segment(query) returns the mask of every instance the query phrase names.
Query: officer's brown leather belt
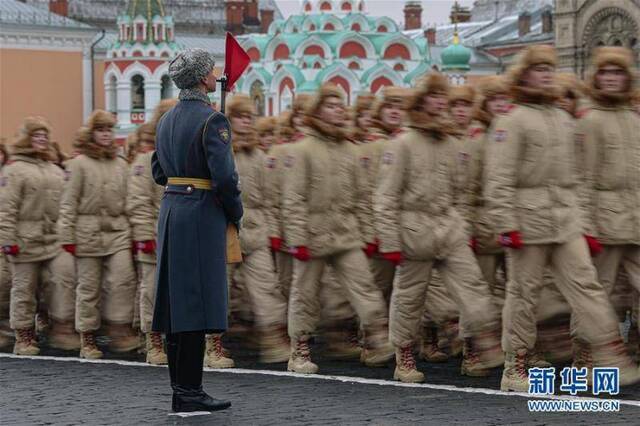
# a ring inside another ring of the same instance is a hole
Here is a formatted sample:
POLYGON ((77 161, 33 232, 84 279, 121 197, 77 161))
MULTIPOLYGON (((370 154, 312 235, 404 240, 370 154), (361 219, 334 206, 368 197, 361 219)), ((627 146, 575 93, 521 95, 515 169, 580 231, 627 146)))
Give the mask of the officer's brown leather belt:
POLYGON ((206 190, 212 190, 212 181, 208 179, 197 178, 175 177, 169 177, 167 181, 167 185, 186 186, 191 187, 195 189, 206 190))

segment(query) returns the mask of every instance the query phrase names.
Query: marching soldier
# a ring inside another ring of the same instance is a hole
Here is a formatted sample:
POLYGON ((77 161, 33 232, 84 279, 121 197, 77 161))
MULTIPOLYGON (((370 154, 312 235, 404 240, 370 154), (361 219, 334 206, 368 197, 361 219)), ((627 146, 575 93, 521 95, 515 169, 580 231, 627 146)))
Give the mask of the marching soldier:
MULTIPOLYGON (((227 114, 234 137, 233 142, 234 155, 240 179, 240 188, 244 211, 240 230, 240 243, 243 255, 243 262, 229 266, 229 277, 232 281, 238 273, 243 277, 249 304, 251 305, 257 330, 262 362, 268 363, 285 362, 289 355, 289 348, 285 330, 287 304, 284 296, 279 289, 269 245, 269 235, 274 235, 276 224, 272 215, 273 211, 269 205, 270 199, 265 179, 265 170, 268 165, 265 155, 259 145, 254 129, 255 111, 249 96, 239 94, 234 96, 230 101, 227 108, 227 114)), ((207 343, 208 347, 206 363, 210 366, 220 365, 220 358, 224 358, 224 354, 216 354, 215 349, 218 345, 208 341, 219 337, 210 335, 207 343), (210 357, 215 357, 213 365, 208 361, 210 357)))
POLYGON ((501 384, 501 390, 528 392, 527 356, 536 343, 536 309, 545 269, 551 267, 557 286, 571 306, 576 323, 577 334, 590 345, 596 364, 620 367, 620 384, 638 381, 637 368, 627 356, 618 332, 617 320, 602 285, 598 281, 583 233, 584 225, 578 200, 579 183, 576 174, 574 138, 575 125, 569 115, 553 106, 556 96, 554 77, 556 50, 549 46, 533 46, 523 51, 509 75, 511 88, 517 107, 496 121, 488 151, 486 198, 495 229, 507 251, 509 277, 505 309, 511 312, 510 324, 505 328, 504 349, 506 355, 501 384))
POLYGON ((77 275, 75 325, 81 336, 80 358, 101 358, 103 354, 96 345, 96 333, 102 325, 111 339, 109 348, 116 352, 124 352, 136 349, 139 345, 139 340, 131 327, 134 315, 134 302, 136 290, 135 275, 131 253, 131 232, 125 209, 127 190, 128 165, 124 159, 118 157, 113 132, 115 121, 111 113, 96 109, 87 120, 87 126, 80 129, 76 143, 79 155, 67 163, 66 180, 60 204, 60 216, 58 220, 59 239, 65 251, 75 256, 77 275))
POLYGON ((159 332, 155 332, 151 329, 155 296, 156 244, 157 222, 161 200, 165 189, 154 182, 151 169, 151 159, 155 150, 155 137, 157 124, 162 116, 178 102, 174 100, 163 100, 157 107, 150 121, 140 126, 137 130, 137 152, 132 162, 128 185, 127 202, 126 208, 132 230, 133 246, 138 266, 140 329, 145 334, 146 346, 146 361, 151 364, 158 365, 167 364, 167 359, 162 340, 162 336, 159 332))
POLYGON ((73 317, 74 285, 75 280, 73 258, 62 251, 56 233, 56 221, 58 217, 60 195, 64 180, 63 171, 52 163, 51 150, 49 141, 50 127, 41 117, 30 117, 25 120, 18 139, 12 149, 12 162, 3 168, 0 183, 0 245, 10 264, 12 272, 10 306, 10 317, 11 327, 15 332, 14 353, 18 355, 38 355, 39 348, 35 333, 35 321, 38 293, 50 295, 48 302, 55 325, 52 343, 64 349, 78 348, 78 336, 74 334, 72 324, 73 317))
MULTIPOLYGON (((591 108, 578 123, 577 133, 578 143, 582 150, 581 165, 583 169, 584 181, 583 205, 585 209, 586 237, 596 268, 599 281, 611 297, 621 267, 625 269, 630 284, 640 291, 640 165, 637 160, 640 156, 640 120, 632 108, 631 101, 635 80, 634 60, 631 50, 618 47, 598 48, 593 58, 593 70, 588 83, 592 103, 591 108)), ((588 344, 579 339, 578 365, 592 367, 588 344)), ((577 326, 578 314, 574 312, 573 323, 577 326)))
POLYGON ((355 146, 346 140, 344 113, 344 101, 341 93, 335 86, 327 84, 322 87, 307 108, 305 122, 309 130, 308 136, 290 150, 284 160, 287 178, 284 182, 282 204, 286 242, 295 258, 294 265, 295 271, 289 301, 289 331, 292 349, 287 369, 301 373, 316 373, 319 367, 311 361, 309 339, 315 328, 317 317, 317 303, 319 283, 326 266, 331 265, 337 280, 346 291, 349 300, 359 317, 365 343, 362 358, 365 364, 378 365, 387 361, 392 356, 387 345, 386 308, 381 292, 375 287, 362 247, 361 227, 366 225, 362 220, 364 210, 359 192, 360 179, 355 146))
POLYGON ((489 297, 489 291, 468 245, 469 237, 463 217, 456 208, 467 203, 457 203, 456 199, 464 195, 459 189, 457 165, 455 159, 453 142, 449 139, 450 125, 446 118, 448 87, 447 78, 434 72, 420 82, 408 104, 409 129, 389 144, 382 155, 379 185, 375 197, 376 222, 380 239, 380 251, 385 258, 396 261, 398 267, 391 300, 390 317, 390 340, 396 349, 396 367, 393 378, 406 382, 422 382, 425 376, 417 370, 413 353, 417 338, 416 333, 424 313, 425 299, 433 267, 437 268, 446 286, 459 305, 468 349, 463 360, 462 371, 484 369, 497 366, 501 362, 497 347, 497 337, 492 334, 498 322, 489 297))
POLYGON ((369 93, 364 93, 359 95, 353 108, 353 118, 351 139, 357 144, 362 144, 371 141, 370 135, 372 124, 371 109, 376 99, 375 96, 369 93))

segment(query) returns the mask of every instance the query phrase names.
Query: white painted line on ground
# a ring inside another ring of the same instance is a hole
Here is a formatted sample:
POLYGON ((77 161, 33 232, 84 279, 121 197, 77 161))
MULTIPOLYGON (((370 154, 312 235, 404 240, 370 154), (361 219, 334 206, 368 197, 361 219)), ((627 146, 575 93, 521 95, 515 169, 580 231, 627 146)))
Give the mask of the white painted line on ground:
MULTIPOLYGON (((252 374, 282 377, 291 377, 305 379, 310 379, 383 386, 417 388, 456 392, 471 393, 508 397, 512 396, 533 399, 548 399, 594 401, 602 400, 597 398, 562 395, 539 395, 534 396, 527 393, 505 392, 493 389, 470 387, 459 387, 451 385, 443 385, 424 383, 404 383, 395 381, 346 376, 325 375, 315 374, 309 375, 283 371, 242 369, 238 368, 226 369, 219 369, 203 368, 207 372, 213 372, 235 374, 252 374)), ((151 367, 166 368, 166 366, 156 366, 142 362, 107 359, 88 360, 74 357, 40 356, 25 356, 8 353, 0 353, 0 358, 41 360, 98 364, 104 364, 139 367, 151 367)), ((629 406, 640 407, 640 401, 619 399, 620 404, 629 406)))
POLYGON ((213 412, 203 411, 197 411, 195 412, 186 412, 168 413, 168 416, 175 416, 184 418, 189 417, 201 416, 206 415, 211 415, 212 413, 213 412))

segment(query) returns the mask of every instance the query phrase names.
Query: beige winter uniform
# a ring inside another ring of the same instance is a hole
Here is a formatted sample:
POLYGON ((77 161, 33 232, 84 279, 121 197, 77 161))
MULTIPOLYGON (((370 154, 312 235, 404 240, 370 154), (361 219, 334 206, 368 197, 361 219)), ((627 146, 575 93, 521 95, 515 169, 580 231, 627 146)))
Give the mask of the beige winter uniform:
POLYGON ((294 278, 290 295, 289 314, 289 333, 292 339, 299 339, 312 333, 315 328, 317 317, 315 311, 319 290, 319 282, 326 265, 331 265, 337 280, 346 291, 348 299, 357 313, 366 336, 374 327, 383 327, 386 323, 386 308, 380 291, 376 288, 364 254, 361 250, 363 244, 361 227, 367 223, 363 220, 366 210, 359 188, 362 188, 356 149, 354 145, 344 140, 337 141, 323 132, 316 130, 321 124, 317 125, 303 141, 293 145, 285 161, 285 171, 287 178, 284 182, 282 210, 284 218, 285 239, 290 247, 306 246, 311 251, 312 259, 306 262, 294 260, 294 278))
POLYGON ((512 315, 511 322, 504 327, 503 350, 512 353, 521 349, 533 350, 536 339, 536 312, 545 269, 550 267, 555 276, 557 286, 572 307, 580 336, 590 343, 601 343, 613 340, 617 334, 617 324, 603 288, 598 282, 583 236, 583 220, 579 206, 574 145, 575 126, 572 119, 567 113, 552 106, 552 94, 534 91, 515 85, 514 89, 519 105, 509 114, 496 121, 487 154, 487 183, 485 195, 496 233, 521 232, 524 247, 518 250, 508 249, 508 263, 509 277, 505 307, 512 315))
MULTIPOLYGON (((276 223, 272 215, 273 211, 269 203, 272 198, 268 193, 265 178, 265 171, 269 164, 263 151, 257 148, 257 144, 253 144, 235 150, 235 159, 240 179, 241 194, 244 210, 240 231, 240 241, 243 254, 243 263, 230 265, 229 274, 232 280, 239 273, 243 278, 257 327, 262 328, 284 325, 286 313, 286 300, 279 287, 269 247, 269 236, 276 234, 276 223)), ((241 143, 240 137, 235 137, 233 144, 241 143)))
MULTIPOLYGON (((161 200, 164 193, 164 187, 157 185, 153 179, 151 169, 151 159, 153 152, 138 154, 131 167, 128 183, 126 209, 131 227, 133 242, 156 241, 157 222, 161 200)), ((137 249, 136 258, 138 264, 140 295, 140 328, 145 333, 151 332, 151 327, 155 297, 155 281, 156 259, 155 253, 144 253, 137 249)))
POLYGON ((131 249, 131 231, 125 208, 129 170, 126 161, 115 156, 113 152, 99 147, 93 140, 89 129, 84 129, 78 147, 83 153, 68 162, 67 179, 62 196, 58 229, 61 244, 75 244, 78 280, 76 300, 76 329, 81 332, 95 332, 100 326, 100 309, 106 322, 116 325, 128 325, 132 323, 136 288, 131 249))
MULTIPOLYGON (((375 211, 381 252, 402 252, 405 260, 398 268, 391 301, 390 322, 390 340, 396 347, 405 347, 415 342, 417 330, 424 311, 425 297, 429 284, 432 268, 436 267, 451 294, 459 305, 464 323, 464 328, 470 337, 492 324, 496 317, 490 303, 488 287, 482 280, 480 271, 468 246, 467 227, 461 215, 454 207, 456 198, 461 196, 458 185, 458 173, 453 142, 445 137, 436 137, 428 130, 412 127, 388 147, 382 157, 379 186, 375 198, 375 211)), ((418 124, 417 120, 412 120, 412 126, 418 124)))
POLYGON ((0 189, 0 246, 18 245, 20 252, 18 256, 8 256, 12 273, 11 300, 11 328, 16 329, 31 329, 34 325, 38 291, 43 285, 54 319, 62 321, 73 318, 74 286, 74 271, 73 260, 61 253, 57 238, 55 225, 58 215, 59 202, 63 181, 63 173, 61 169, 35 154, 31 149, 16 145, 11 163, 3 168, 0 189))
MULTIPOLYGON (((594 101, 591 110, 579 121, 577 133, 579 144, 582 148, 582 167, 584 179, 584 205, 586 212, 586 234, 596 237, 603 245, 603 251, 595 259, 599 280, 609 295, 611 295, 621 266, 625 269, 630 283, 640 291, 640 119, 631 106, 629 89, 619 95, 610 95, 597 88, 593 75, 589 86, 594 101)), ((618 65, 627 71, 629 78, 633 80, 633 59, 629 50, 618 48, 604 48, 597 51, 594 60, 594 73, 603 65, 618 65)))

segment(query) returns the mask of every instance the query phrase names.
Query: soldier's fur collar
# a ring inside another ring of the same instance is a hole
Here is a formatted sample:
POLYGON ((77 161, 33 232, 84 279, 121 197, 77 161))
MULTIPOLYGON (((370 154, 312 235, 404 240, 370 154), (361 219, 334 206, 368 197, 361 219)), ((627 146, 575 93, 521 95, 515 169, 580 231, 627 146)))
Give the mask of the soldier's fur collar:
POLYGON ((374 119, 373 122, 373 126, 377 129, 378 129, 388 136, 392 135, 392 134, 398 130, 401 126, 390 126, 384 123, 382 120, 374 119))
POLYGON ((518 103, 531 104, 536 104, 545 105, 554 103, 558 98, 558 92, 557 88, 547 89, 541 89, 524 86, 520 84, 515 84, 511 90, 514 101, 518 103))
POLYGON ((631 92, 628 90, 615 94, 606 92, 593 86, 588 89, 592 98, 597 105, 601 107, 613 109, 617 109, 621 107, 625 107, 629 105, 631 101, 631 92))
POLYGON ((454 124, 443 115, 439 117, 431 115, 425 112, 413 109, 408 111, 409 127, 416 129, 432 137, 437 140, 444 140, 451 132, 454 124))
POLYGON ((331 125, 315 117, 311 116, 305 116, 305 124, 321 136, 329 140, 336 142, 340 142, 346 139, 347 135, 347 129, 331 125))
POLYGON ((11 159, 17 159, 18 157, 27 158, 27 157, 44 161, 52 161, 54 157, 51 147, 46 151, 39 151, 33 148, 29 140, 27 140, 28 144, 18 143, 12 146, 11 153, 11 159))
POLYGON ((94 142, 89 128, 84 127, 79 130, 74 146, 80 154, 84 154, 88 157, 95 159, 115 159, 117 155, 117 147, 114 142, 111 146, 107 147, 101 146, 94 142))
POLYGON ((245 151, 249 152, 253 150, 258 147, 259 141, 254 132, 244 134, 240 134, 235 132, 233 134, 232 147, 234 152, 245 151))
POLYGON ((490 127, 491 124, 493 120, 493 115, 489 112, 483 108, 478 108, 474 113, 474 120, 480 123, 486 128, 490 127))

